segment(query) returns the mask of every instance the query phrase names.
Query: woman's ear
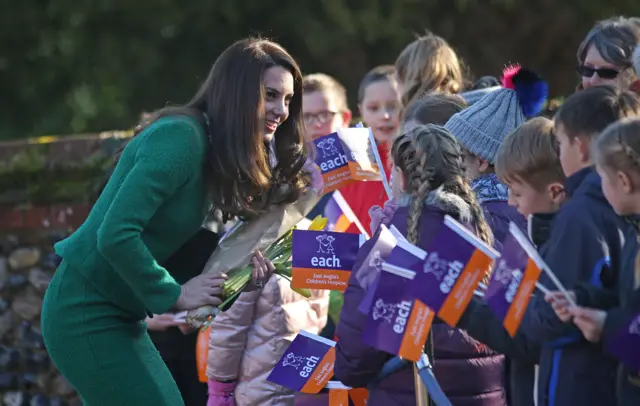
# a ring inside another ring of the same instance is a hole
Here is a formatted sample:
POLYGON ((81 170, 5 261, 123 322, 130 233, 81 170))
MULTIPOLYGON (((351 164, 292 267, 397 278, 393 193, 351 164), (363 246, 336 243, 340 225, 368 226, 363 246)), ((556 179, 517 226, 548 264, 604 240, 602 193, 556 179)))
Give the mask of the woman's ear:
POLYGON ((637 79, 633 81, 629 87, 629 90, 633 92, 637 95, 640 95, 640 80, 637 79))

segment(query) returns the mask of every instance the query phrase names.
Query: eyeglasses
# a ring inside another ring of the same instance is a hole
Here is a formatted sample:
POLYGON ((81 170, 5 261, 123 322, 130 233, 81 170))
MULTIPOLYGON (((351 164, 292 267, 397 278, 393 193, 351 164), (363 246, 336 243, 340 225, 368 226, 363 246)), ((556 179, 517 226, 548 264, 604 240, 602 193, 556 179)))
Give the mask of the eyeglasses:
POLYGON ((598 77, 605 79, 615 79, 619 75, 620 71, 610 68, 597 68, 599 69, 589 67, 582 65, 576 67, 577 72, 583 77, 589 77, 587 78, 593 77, 593 75, 597 73, 598 77))
POLYGON ((312 125, 316 123, 319 124, 324 124, 334 118, 339 112, 327 111, 323 111, 318 113, 303 113, 303 120, 306 125, 312 125))

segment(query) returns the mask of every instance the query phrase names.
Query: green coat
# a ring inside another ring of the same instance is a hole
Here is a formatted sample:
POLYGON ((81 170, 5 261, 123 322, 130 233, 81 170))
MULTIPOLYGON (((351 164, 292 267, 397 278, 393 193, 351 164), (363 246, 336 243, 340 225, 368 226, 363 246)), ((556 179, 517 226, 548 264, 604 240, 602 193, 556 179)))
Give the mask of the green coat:
POLYGON ((182 399, 172 378, 146 333, 146 325, 143 321, 148 312, 158 314, 165 313, 173 307, 180 294, 180 283, 186 279, 184 275, 170 275, 160 264, 198 231, 205 218, 207 206, 203 181, 203 171, 207 148, 207 138, 201 126, 193 119, 183 116, 173 116, 160 119, 140 133, 127 145, 109 181, 85 222, 73 235, 54 247, 63 260, 46 293, 42 315, 42 328, 46 346, 55 365, 78 391, 87 406, 116 405, 182 405, 182 399))

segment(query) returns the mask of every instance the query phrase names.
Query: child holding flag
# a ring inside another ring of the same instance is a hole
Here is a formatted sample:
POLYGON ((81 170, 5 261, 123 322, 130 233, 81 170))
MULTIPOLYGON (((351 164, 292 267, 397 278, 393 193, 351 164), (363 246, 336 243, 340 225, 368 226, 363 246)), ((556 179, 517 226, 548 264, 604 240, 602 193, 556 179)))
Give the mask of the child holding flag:
MULTIPOLYGON (((448 214, 464 224, 484 241, 491 245, 493 239, 491 231, 482 214, 482 209, 476 200, 465 175, 462 150, 453 136, 442 127, 433 125, 415 127, 409 134, 398 136, 393 144, 391 154, 396 171, 393 179, 404 193, 396 200, 398 207, 390 221, 409 241, 423 248, 428 247, 438 232, 433 226, 434 222, 440 224, 448 214)), ((439 337, 434 333, 436 357, 445 355, 455 349, 460 358, 473 359, 475 362, 460 362, 436 363, 436 373, 444 390, 453 402, 463 402, 467 405, 506 405, 502 375, 503 357, 483 346, 460 330, 448 329, 439 337)), ((354 273, 345 294, 345 301, 337 331, 339 340, 336 347, 335 377, 344 384, 353 387, 365 387, 371 384, 386 362, 394 356, 362 344, 361 336, 367 316, 358 310, 365 293, 354 273)), ((406 368, 380 381, 370 389, 369 406, 386 405, 414 405, 416 400, 412 368, 406 368)), ((358 269, 374 245, 379 232, 373 238, 363 245, 359 252, 354 269, 358 269)))
MULTIPOLYGON (((461 144, 465 152, 465 163, 474 193, 482 206, 485 215, 495 237, 495 247, 500 250, 503 242, 509 233, 509 223, 514 222, 522 231, 526 230, 526 220, 509 202, 509 191, 506 185, 501 182, 495 172, 496 157, 507 135, 525 123, 526 119, 539 113, 548 94, 548 84, 533 72, 517 65, 507 67, 503 72, 502 87, 489 93, 468 108, 452 116, 445 126, 461 144)), ((530 393, 530 391, 519 389, 516 394, 509 390, 508 394, 510 398, 521 393, 530 393)), ((511 360, 507 359, 506 367, 508 376, 512 374, 511 360)), ((532 377, 533 369, 529 368, 525 375, 532 377)), ((517 372, 522 375, 522 371, 517 372)))
MULTIPOLYGON (((550 217, 558 210, 565 197, 563 182, 565 178, 560 162, 554 130, 553 121, 539 117, 526 122, 506 137, 503 144, 496 157, 496 174, 509 188, 509 204, 517 209, 524 217, 535 216, 536 220, 532 225, 538 225, 542 219, 550 217)), ((481 299, 473 298, 459 325, 472 336, 495 350, 503 353, 509 357, 509 368, 508 373, 510 404, 514 406, 532 406, 534 402, 535 365, 540 361, 540 345, 527 339, 520 331, 513 340, 501 327, 486 324, 486 320, 495 318, 492 311, 481 299)), ((534 227, 531 231, 538 236, 535 240, 535 244, 542 245, 547 237, 539 237, 539 233, 534 227)))
MULTIPOLYGON (((640 259, 638 234, 629 237, 625 244, 620 269, 618 291, 595 289, 589 286, 577 286, 575 292, 576 300, 579 306, 572 307, 555 292, 548 296, 560 318, 566 320, 572 319, 587 340, 596 343, 602 343, 602 348, 621 361, 618 371, 617 390, 619 406, 640 405, 640 259)), ((640 208, 640 119, 617 122, 606 129, 597 139, 593 148, 597 170, 602 178, 603 193, 617 214, 626 218, 638 232, 640 208)))
MULTIPOLYGON (((390 165, 388 161, 389 149, 394 137, 398 132, 401 107, 400 94, 395 76, 395 70, 393 66, 380 66, 373 69, 365 75, 360 84, 358 91, 358 106, 362 118, 371 129, 377 143, 376 147, 385 173, 389 173, 390 165)), ((350 219, 346 232, 370 235, 368 210, 374 205, 382 205, 388 198, 382 182, 378 181, 357 181, 340 188, 339 192, 355 217, 350 219)), ((325 217, 331 218, 331 213, 325 212, 325 217)))
MULTIPOLYGON (((611 273, 618 270, 621 261, 623 240, 634 232, 633 227, 617 216, 602 193, 600 178, 594 169, 589 150, 594 137, 607 126, 623 118, 638 116, 640 112, 640 103, 634 94, 608 86, 597 86, 574 94, 563 103, 555 117, 555 128, 559 146, 559 157, 566 178, 565 189, 568 199, 551 220, 548 239, 538 248, 541 256, 563 285, 571 287, 584 282, 600 287, 615 288, 617 278, 611 273), (611 263, 611 267, 604 267, 607 262, 611 263)), ((582 340, 577 330, 565 325, 549 304, 534 295, 522 320, 521 332, 514 339, 542 344, 538 384, 538 405, 547 406, 571 404, 588 405, 615 404, 614 379, 617 360, 602 353, 599 348, 582 340)), ((492 329, 494 334, 508 336, 500 321, 487 315, 483 322, 485 331, 492 329)), ((540 283, 548 287, 553 286, 550 277, 542 276, 540 283)), ((478 330, 470 333, 478 338, 478 330)), ((463 319, 462 328, 469 328, 463 319)), ((491 347, 495 342, 484 342, 491 347)), ((473 311, 471 306, 466 313, 473 311)))

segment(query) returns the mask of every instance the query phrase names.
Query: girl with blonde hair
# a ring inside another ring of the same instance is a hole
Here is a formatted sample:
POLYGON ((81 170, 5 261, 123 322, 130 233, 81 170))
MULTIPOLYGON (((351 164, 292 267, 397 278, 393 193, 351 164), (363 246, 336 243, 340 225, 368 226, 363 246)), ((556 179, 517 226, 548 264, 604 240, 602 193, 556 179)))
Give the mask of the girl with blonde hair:
POLYGON ((405 106, 431 92, 457 94, 463 90, 463 72, 460 61, 456 53, 443 38, 429 32, 411 43, 401 52, 395 63, 397 78, 401 85, 402 101, 405 106))

